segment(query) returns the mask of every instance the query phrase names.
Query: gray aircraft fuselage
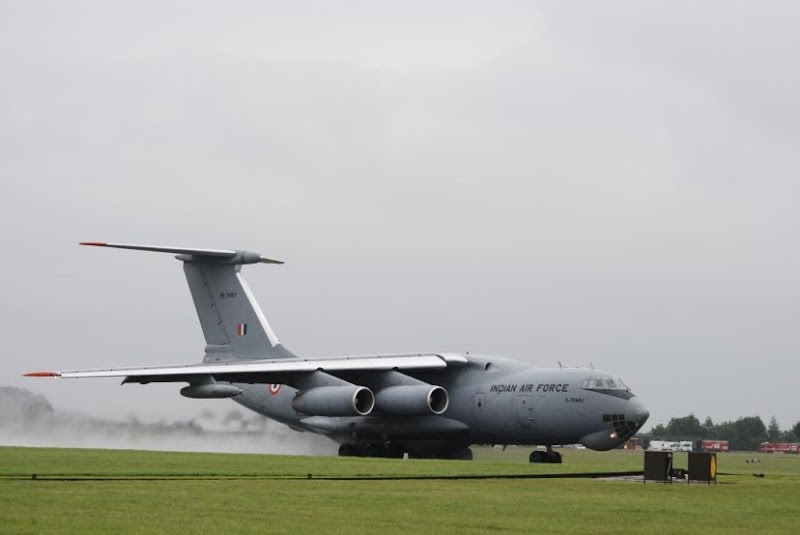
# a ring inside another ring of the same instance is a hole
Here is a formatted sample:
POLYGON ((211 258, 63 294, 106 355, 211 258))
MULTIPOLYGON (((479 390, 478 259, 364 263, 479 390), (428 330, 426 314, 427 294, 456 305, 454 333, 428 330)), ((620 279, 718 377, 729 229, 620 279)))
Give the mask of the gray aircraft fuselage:
POLYGON ((611 374, 586 368, 533 368, 522 363, 502 358, 464 355, 468 363, 455 372, 450 370, 415 373, 415 378, 444 387, 449 395, 449 406, 443 414, 406 417, 389 421, 379 415, 341 417, 306 417, 296 413, 290 402, 298 391, 286 385, 260 385, 238 384, 244 394, 233 399, 246 407, 295 429, 322 433, 340 443, 388 439, 412 450, 427 447, 436 449, 465 447, 471 444, 508 444, 533 445, 582 444, 591 449, 608 450, 625 442, 645 423, 649 414, 643 403, 611 374), (609 380, 613 381, 614 388, 594 388, 609 380), (430 436, 437 426, 441 428, 440 438, 430 436))

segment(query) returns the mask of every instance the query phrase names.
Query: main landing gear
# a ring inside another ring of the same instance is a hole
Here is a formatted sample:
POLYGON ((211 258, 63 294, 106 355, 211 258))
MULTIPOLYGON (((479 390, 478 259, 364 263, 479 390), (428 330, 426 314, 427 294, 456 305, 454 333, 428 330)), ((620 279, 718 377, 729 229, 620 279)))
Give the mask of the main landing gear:
POLYGON ((339 446, 338 454, 340 456, 395 458, 403 458, 405 452, 401 447, 391 444, 369 443, 360 443, 354 444, 346 443, 339 446))
POLYGON ((553 451, 552 446, 548 445, 547 447, 547 451, 535 450, 531 453, 529 459, 530 463, 549 463, 562 464, 562 457, 560 453, 553 451))
POLYGON ((409 458, 424 459, 436 459, 459 460, 473 460, 473 454, 471 448, 463 447, 465 448, 451 449, 429 450, 409 453, 409 458))
MULTIPOLYGON (((357 444, 346 443, 339 446, 338 453, 339 456, 369 457, 388 458, 402 458, 406 452, 404 448, 396 444, 389 443, 383 444, 375 442, 376 443, 355 443, 357 444)), ((455 449, 446 449, 415 451, 408 452, 410 458, 415 459, 440 459, 463 460, 472 460, 473 456, 472 451, 467 447, 455 449)))

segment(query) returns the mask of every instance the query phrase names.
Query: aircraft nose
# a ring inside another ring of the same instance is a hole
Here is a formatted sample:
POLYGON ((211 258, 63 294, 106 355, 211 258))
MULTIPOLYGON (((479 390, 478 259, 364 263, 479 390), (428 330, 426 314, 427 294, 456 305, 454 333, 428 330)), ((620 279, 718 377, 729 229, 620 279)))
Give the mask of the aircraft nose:
POLYGON ((643 426, 650 414, 644 405, 639 399, 638 397, 633 397, 626 403, 625 414, 626 420, 638 423, 639 427, 643 426))

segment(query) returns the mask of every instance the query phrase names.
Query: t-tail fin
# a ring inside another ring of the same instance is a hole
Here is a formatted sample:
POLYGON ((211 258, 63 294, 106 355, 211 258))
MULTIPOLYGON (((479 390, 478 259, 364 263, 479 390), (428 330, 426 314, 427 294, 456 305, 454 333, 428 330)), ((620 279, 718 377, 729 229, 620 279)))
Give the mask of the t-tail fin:
POLYGON ((265 258, 257 253, 246 251, 198 249, 98 242, 81 242, 86 245, 150 251, 175 253, 177 259, 184 263, 184 271, 206 341, 205 362, 211 362, 238 359, 267 359, 296 357, 281 344, 269 325, 249 287, 240 272, 242 264, 265 263, 282 264, 282 262, 265 258))

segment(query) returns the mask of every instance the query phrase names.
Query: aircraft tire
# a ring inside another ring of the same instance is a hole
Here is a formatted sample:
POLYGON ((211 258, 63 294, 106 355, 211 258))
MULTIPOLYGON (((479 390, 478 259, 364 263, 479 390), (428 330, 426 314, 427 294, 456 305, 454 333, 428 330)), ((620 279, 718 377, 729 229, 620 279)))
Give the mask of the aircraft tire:
POLYGON ((469 448, 464 448, 457 450, 453 451, 453 456, 449 458, 460 460, 469 460, 469 461, 473 460, 473 451, 469 448))
POLYGON ((363 456, 368 457, 384 457, 384 448, 380 445, 372 443, 369 443, 364 446, 363 451, 363 456))
POLYGON ((538 450, 534 450, 530 455, 529 459, 530 463, 543 463, 562 464, 562 457, 560 453, 552 451, 548 452, 538 450))
POLYGON ((340 445, 338 449, 338 456, 347 457, 355 455, 355 447, 351 444, 346 443, 340 445))
POLYGON ((385 449, 385 457, 390 458, 403 458, 405 451, 401 446, 394 444, 388 444, 385 449))

